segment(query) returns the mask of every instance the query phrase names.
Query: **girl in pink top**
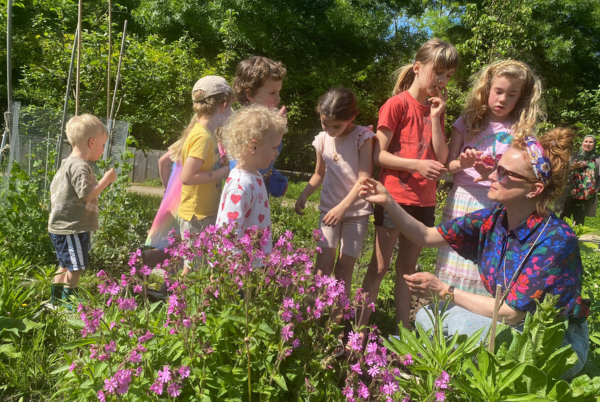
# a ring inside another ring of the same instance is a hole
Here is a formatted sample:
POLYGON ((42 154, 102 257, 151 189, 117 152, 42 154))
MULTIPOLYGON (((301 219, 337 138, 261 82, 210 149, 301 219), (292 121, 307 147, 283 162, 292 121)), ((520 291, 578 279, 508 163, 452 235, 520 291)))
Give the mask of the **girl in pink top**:
POLYGON ((319 228, 323 234, 323 239, 317 243, 323 251, 317 256, 316 269, 318 275, 331 275, 335 265, 335 277, 344 281, 348 295, 350 291, 354 265, 360 254, 364 239, 367 232, 368 216, 372 214, 372 206, 357 195, 361 177, 370 177, 372 172, 372 139, 375 135, 370 127, 365 127, 354 124, 354 119, 359 114, 355 94, 348 89, 339 87, 330 90, 321 97, 317 108, 324 131, 315 137, 313 144, 316 150, 317 160, 315 172, 296 202, 296 212, 302 216, 308 197, 312 194, 323 184, 319 209, 321 213, 319 228), (340 247, 338 254, 338 243, 340 247))
MULTIPOLYGON (((485 180, 494 168, 495 164, 510 147, 514 136, 529 135, 534 129, 540 112, 539 103, 542 89, 540 80, 533 73, 527 64, 513 60, 505 60, 488 65, 480 74, 473 88, 462 116, 454 123, 449 147, 448 168, 453 177, 454 185, 446 200, 443 218, 445 222, 484 208, 490 208, 494 203, 487 198, 490 182, 485 180)), ((475 294, 488 295, 482 281, 476 264, 459 256, 450 246, 439 248, 435 274, 443 281, 458 289, 475 294)))

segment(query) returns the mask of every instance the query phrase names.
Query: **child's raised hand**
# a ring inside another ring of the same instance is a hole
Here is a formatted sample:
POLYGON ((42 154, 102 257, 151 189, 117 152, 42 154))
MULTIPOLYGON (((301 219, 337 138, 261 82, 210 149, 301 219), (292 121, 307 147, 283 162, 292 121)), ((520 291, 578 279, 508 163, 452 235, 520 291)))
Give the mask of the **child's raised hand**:
POLYGON ((437 161, 431 160, 415 160, 416 169, 421 175, 430 180, 438 180, 447 170, 444 165, 437 161))
POLYGON ((117 175, 113 167, 104 173, 103 180, 106 180, 108 184, 109 184, 115 181, 117 177, 117 175))
POLYGON ((304 215, 306 214, 302 211, 305 209, 307 198, 304 194, 301 194, 296 202, 295 207, 295 212, 299 215, 304 215))
POLYGON ((474 179, 473 182, 476 183, 482 181, 488 181, 489 179, 489 175, 495 170, 495 166, 490 166, 486 164, 481 161, 477 161, 473 164, 473 168, 480 174, 480 177, 474 179))
POLYGON ((429 98, 428 100, 431 104, 431 118, 439 118, 442 114, 445 109, 446 105, 447 95, 447 90, 445 87, 441 91, 437 86, 436 91, 439 96, 429 98))
POLYGON ((361 186, 359 189, 359 196, 369 202, 382 205, 387 201, 390 196, 389 193, 383 184, 369 177, 362 178, 361 186))
POLYGON ((463 170, 469 168, 473 167, 475 162, 480 161, 480 157, 483 153, 482 151, 478 151, 473 148, 469 148, 460 154, 460 166, 463 170))
POLYGON ((285 106, 282 106, 278 113, 279 116, 287 117, 287 110, 285 106))

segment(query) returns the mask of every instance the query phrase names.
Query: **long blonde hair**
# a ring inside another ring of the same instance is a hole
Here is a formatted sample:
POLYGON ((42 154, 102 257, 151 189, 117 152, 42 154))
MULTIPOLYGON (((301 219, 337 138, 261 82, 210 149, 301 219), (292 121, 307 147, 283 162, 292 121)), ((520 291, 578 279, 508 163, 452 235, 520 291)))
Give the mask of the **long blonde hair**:
POLYGON ((183 132, 180 139, 173 144, 168 148, 170 152, 170 157, 173 162, 181 161, 182 150, 187 137, 202 116, 210 116, 215 113, 222 104, 231 102, 233 95, 232 93, 220 93, 204 98, 202 90, 197 90, 192 94, 193 102, 193 106, 194 114, 190 122, 183 132))
POLYGON ((538 120, 544 117, 540 104, 542 92, 542 84, 539 78, 526 63, 514 60, 504 60, 490 64, 474 76, 474 84, 466 103, 463 115, 468 139, 472 139, 480 132, 486 129, 489 124, 487 120, 488 103, 492 82, 495 77, 504 77, 522 81, 523 85, 519 100, 509 115, 513 123, 512 127, 513 137, 522 138, 527 135, 534 134, 538 120))
POLYGON ((415 78, 415 74, 413 68, 416 62, 425 65, 432 63, 432 70, 456 70, 459 64, 459 55, 456 49, 451 43, 435 38, 428 41, 418 50, 413 63, 405 65, 398 69, 394 74, 397 78, 393 92, 393 96, 409 89, 415 78))

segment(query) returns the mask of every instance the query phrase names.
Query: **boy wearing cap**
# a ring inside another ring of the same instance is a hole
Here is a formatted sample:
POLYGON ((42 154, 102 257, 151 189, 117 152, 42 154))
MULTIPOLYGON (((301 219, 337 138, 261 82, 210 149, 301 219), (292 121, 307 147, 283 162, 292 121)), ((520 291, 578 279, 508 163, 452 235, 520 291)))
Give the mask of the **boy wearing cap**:
POLYGON ((89 162, 97 161, 102 155, 109 134, 102 122, 96 117, 90 114, 84 114, 70 119, 66 126, 67 138, 72 147, 72 151, 68 158, 64 159, 54 177, 50 186, 51 206, 48 229, 59 263, 59 269, 54 277, 51 289, 51 305, 56 306, 57 302, 62 299, 69 303, 71 296, 77 297, 80 273, 88 267, 88 254, 91 247, 90 232, 98 230, 98 195, 117 178, 114 169, 108 170, 98 184, 89 162))
MULTIPOLYGON (((222 181, 228 176, 230 169, 228 165, 222 167, 217 140, 213 133, 231 115, 231 103, 233 96, 233 91, 224 78, 216 76, 206 76, 197 81, 193 89, 192 95, 194 115, 190 123, 183 133, 180 142, 180 149, 170 148, 173 154, 181 153, 182 168, 181 175, 182 189, 178 215, 180 222, 180 230, 182 234, 187 230, 190 234, 199 233, 207 226, 215 223, 221 191, 222 181)), ((189 271, 189 262, 187 260, 182 274, 186 275, 189 271)))

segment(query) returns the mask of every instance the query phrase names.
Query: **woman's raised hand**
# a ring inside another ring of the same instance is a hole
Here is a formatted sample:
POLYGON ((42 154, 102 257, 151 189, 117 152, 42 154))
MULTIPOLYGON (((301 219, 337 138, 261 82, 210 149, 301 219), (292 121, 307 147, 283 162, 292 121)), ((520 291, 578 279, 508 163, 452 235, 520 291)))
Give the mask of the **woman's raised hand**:
POLYGON ((361 182, 361 185, 359 189, 359 196, 369 202, 382 205, 387 201, 390 196, 389 193, 383 184, 373 179, 368 177, 364 177, 361 182))

